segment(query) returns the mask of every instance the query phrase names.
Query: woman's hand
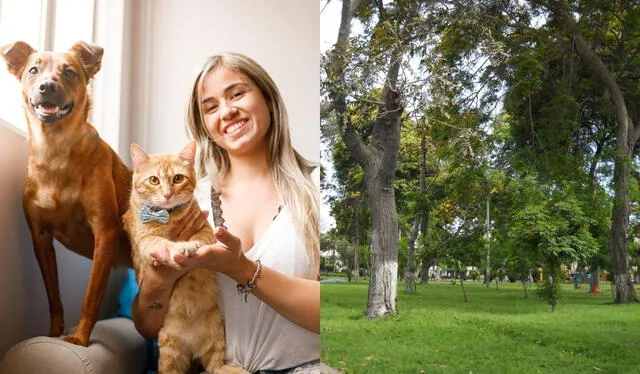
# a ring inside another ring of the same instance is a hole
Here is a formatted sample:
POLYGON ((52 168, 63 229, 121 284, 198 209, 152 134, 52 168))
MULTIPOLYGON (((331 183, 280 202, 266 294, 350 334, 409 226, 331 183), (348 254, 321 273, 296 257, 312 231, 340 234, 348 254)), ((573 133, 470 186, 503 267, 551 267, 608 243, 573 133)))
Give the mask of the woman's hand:
POLYGON ((217 226, 213 231, 214 237, 218 242, 213 244, 200 247, 196 252, 196 256, 188 257, 184 255, 176 255, 173 259, 180 268, 189 270, 197 268, 206 268, 223 273, 240 283, 243 283, 250 279, 256 269, 257 265, 248 259, 243 253, 240 239, 232 234, 222 227, 217 226))
POLYGON ((150 249, 149 254, 154 260, 153 264, 145 265, 142 270, 145 282, 151 282, 154 286, 172 288, 176 281, 184 275, 188 271, 181 265, 177 264, 172 260, 168 250, 166 247, 150 249))
MULTIPOLYGON (((260 299, 285 318, 298 325, 315 333, 320 333, 320 285, 318 281, 299 278, 281 273, 266 266, 261 266, 260 279, 252 290, 252 294, 260 299)), ((216 227, 213 232, 217 243, 200 247, 192 258, 181 255, 174 256, 174 263, 170 265, 182 270, 189 270, 199 268, 205 268, 226 274, 239 284, 244 285, 251 279, 257 270, 257 264, 246 257, 243 252, 240 239, 221 227, 216 227)), ((163 261, 170 260, 166 257, 160 257, 163 261)))
POLYGON ((207 219, 209 212, 205 210, 201 212, 197 202, 193 199, 187 208, 188 209, 185 215, 172 225, 173 230, 170 233, 169 238, 173 241, 188 241, 191 237, 202 229, 207 223, 207 219))

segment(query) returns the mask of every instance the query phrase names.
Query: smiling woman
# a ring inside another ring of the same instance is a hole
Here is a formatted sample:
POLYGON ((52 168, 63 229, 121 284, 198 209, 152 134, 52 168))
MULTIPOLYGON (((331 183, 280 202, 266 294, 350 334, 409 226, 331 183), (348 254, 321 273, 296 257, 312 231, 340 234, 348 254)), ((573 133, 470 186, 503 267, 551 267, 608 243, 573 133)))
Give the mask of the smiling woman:
POLYGON ((205 124, 210 136, 222 146, 239 153, 247 149, 252 149, 258 146, 265 149, 267 147, 265 135, 269 127, 270 110, 258 87, 245 75, 224 66, 211 72, 204 81, 203 92, 203 112, 205 124), (262 140, 262 144, 256 144, 257 140, 262 140))

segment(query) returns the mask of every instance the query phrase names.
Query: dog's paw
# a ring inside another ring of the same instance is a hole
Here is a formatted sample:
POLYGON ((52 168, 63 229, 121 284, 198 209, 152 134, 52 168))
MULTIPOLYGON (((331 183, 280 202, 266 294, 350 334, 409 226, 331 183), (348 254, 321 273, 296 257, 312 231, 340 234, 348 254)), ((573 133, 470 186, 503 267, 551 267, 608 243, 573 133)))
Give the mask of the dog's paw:
POLYGON ((62 335, 64 330, 64 322, 62 318, 58 318, 52 318, 51 321, 49 335, 51 337, 58 337, 62 335))
POLYGON ((62 335, 64 327, 62 326, 59 328, 51 328, 48 335, 50 337, 58 337, 62 335))

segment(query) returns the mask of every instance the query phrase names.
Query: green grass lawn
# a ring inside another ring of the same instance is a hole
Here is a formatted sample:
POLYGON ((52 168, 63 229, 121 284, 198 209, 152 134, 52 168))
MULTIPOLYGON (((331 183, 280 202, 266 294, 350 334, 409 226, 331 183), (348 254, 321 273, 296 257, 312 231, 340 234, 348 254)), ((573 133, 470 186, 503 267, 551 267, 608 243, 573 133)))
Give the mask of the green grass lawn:
POLYGON ((565 285, 558 310, 552 314, 551 307, 535 296, 533 286, 528 298, 524 298, 521 284, 501 283, 498 292, 493 284, 488 290, 481 283, 465 282, 470 301, 465 305, 459 284, 453 285, 446 280, 418 287, 416 294, 405 294, 399 282, 397 315, 370 321, 365 315, 368 286, 366 282, 321 284, 321 329, 323 361, 348 373, 611 373, 640 373, 640 304, 626 305, 611 304, 613 299, 608 283, 602 282, 602 293, 597 295, 588 294, 585 289, 574 290, 570 284, 565 285))

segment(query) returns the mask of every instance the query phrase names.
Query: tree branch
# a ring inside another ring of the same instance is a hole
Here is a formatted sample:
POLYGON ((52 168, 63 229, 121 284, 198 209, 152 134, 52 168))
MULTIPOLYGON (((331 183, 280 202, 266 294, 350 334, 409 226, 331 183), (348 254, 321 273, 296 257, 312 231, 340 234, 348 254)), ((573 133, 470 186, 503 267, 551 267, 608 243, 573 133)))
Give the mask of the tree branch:
POLYGON ((595 75, 607 88, 616 107, 616 114, 619 130, 616 135, 623 138, 618 140, 618 144, 623 145, 625 154, 632 146, 638 138, 640 134, 640 130, 635 128, 628 114, 627 107, 621 90, 613 75, 598 56, 587 44, 582 34, 573 17, 569 12, 563 0, 550 1, 550 10, 556 19, 570 31, 570 36, 574 39, 577 51, 595 75))
MULTIPOLYGON (((343 134, 344 141, 348 146, 351 153, 358 162, 364 167, 369 163, 370 156, 368 150, 359 137, 353 126, 348 111, 344 89, 344 74, 347 43, 350 32, 350 26, 354 11, 349 0, 343 0, 342 12, 337 41, 333 49, 334 54, 332 64, 331 62, 332 75, 337 78, 337 83, 340 87, 333 95, 333 109, 335 110, 339 127, 343 134)), ((355 0, 353 4, 357 4, 358 0, 355 0)))

